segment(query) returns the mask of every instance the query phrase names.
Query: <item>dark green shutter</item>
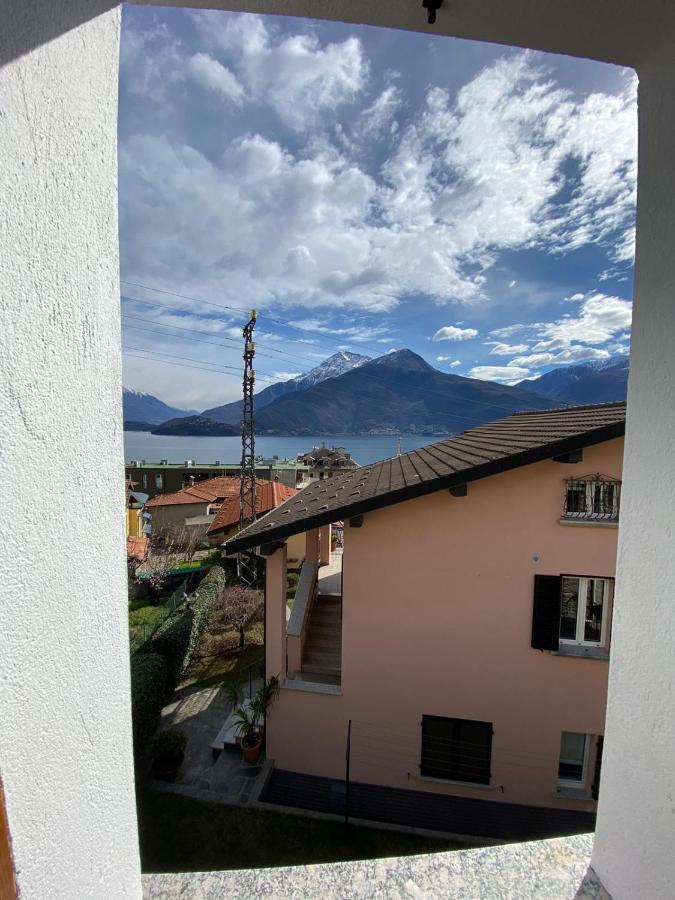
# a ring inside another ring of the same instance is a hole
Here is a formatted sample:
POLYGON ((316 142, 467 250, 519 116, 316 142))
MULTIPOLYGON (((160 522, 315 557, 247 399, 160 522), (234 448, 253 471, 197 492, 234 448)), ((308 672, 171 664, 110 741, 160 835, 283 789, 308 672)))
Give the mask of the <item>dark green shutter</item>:
POLYGON ((593 799, 597 800, 599 793, 600 779, 604 738, 603 736, 599 736, 596 742, 596 755, 594 771, 594 778, 592 786, 592 793, 593 799))
POLYGON ((542 650, 558 650, 559 642, 561 607, 561 596, 562 580, 561 576, 541 575, 535 575, 533 609, 531 647, 542 650))

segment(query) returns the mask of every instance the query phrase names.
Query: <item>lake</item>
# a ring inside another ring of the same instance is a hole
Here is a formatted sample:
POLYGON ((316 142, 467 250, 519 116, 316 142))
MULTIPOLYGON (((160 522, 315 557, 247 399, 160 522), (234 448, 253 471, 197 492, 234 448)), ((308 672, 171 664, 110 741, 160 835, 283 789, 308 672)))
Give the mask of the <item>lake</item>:
MULTIPOLYGON (((198 437, 154 435, 148 432, 124 432, 125 461, 143 459, 149 462, 158 462, 164 458, 171 463, 180 463, 187 459, 204 464, 214 463, 217 459, 222 463, 238 463, 241 457, 241 441, 239 437, 198 437)), ((267 457, 293 458, 325 442, 326 446, 340 446, 346 449, 357 463, 364 465, 396 455, 397 447, 397 437, 392 435, 355 436, 351 435, 292 437, 280 436, 261 436, 256 438, 255 445, 256 455, 267 457)), ((401 451, 405 452, 442 439, 431 436, 401 435, 401 451)))

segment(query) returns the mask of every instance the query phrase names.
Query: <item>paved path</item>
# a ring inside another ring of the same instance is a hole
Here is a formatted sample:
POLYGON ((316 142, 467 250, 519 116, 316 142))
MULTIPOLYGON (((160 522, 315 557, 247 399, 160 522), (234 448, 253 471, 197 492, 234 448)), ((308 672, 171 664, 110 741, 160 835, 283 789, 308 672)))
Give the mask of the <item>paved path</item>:
MULTIPOLYGON (((201 689, 191 686, 177 691, 162 711, 160 730, 176 727, 184 731, 188 739, 185 758, 175 783, 184 787, 186 794, 191 787, 196 793, 204 791, 215 792, 225 801, 233 803, 247 803, 255 780, 260 776, 261 768, 242 765, 241 752, 237 749, 225 750, 214 756, 211 745, 232 709, 223 686, 216 685, 201 689)), ((257 679, 252 686, 254 693, 261 684, 261 679, 257 679)))

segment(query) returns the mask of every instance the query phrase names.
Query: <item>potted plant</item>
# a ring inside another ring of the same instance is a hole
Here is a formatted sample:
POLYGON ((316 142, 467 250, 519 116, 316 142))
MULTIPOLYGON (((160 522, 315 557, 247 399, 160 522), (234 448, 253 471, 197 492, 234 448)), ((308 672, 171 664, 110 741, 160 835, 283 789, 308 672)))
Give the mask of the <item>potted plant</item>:
POLYGON ((184 759, 187 742, 187 738, 184 732, 178 729, 169 729, 158 734, 153 740, 153 770, 155 777, 169 781, 174 780, 184 759))
POLYGON ((272 676, 269 680, 260 687, 252 701, 252 708, 254 711, 261 735, 264 739, 265 725, 265 721, 268 710, 272 704, 277 698, 279 693, 280 687, 279 681, 277 676, 272 676))
POLYGON ((255 764, 259 758, 262 742, 262 736, 258 727, 257 717, 252 702, 250 706, 242 705, 235 708, 234 713, 237 724, 236 728, 240 743, 243 758, 246 763, 255 764))
POLYGON ((280 687, 278 677, 273 676, 259 688, 255 695, 247 704, 240 701, 241 693, 234 685, 230 687, 229 692, 232 699, 237 698, 238 702, 234 709, 234 713, 237 724, 236 729, 242 751, 244 761, 253 764, 257 762, 261 751, 264 734, 264 727, 266 713, 278 695, 280 687))

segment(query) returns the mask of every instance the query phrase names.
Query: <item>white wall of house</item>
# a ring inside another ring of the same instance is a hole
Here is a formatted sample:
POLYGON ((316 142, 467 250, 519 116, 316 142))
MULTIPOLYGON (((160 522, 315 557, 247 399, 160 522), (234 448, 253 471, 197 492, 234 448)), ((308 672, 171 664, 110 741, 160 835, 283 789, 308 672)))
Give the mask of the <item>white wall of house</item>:
MULTIPOLYGON (((29 472, 21 492, 8 492, 4 506, 0 625, 4 640, 0 664, 0 765, 23 897, 115 897, 140 894, 131 762, 124 555, 116 216, 116 104, 118 17, 111 0, 5 0, 0 6, 0 253, 2 372, 0 391, 0 476, 7 485, 17 471, 29 472), (88 485, 88 527, 71 519, 72 497, 88 485), (90 571, 98 571, 101 595, 90 592, 90 571)), ((442 8, 435 31, 635 65, 640 73, 640 197, 634 333, 625 465, 624 499, 605 760, 594 864, 614 898, 671 897, 675 838, 673 751, 675 744, 674 690, 675 572, 672 533, 675 475, 675 366, 672 359, 675 334, 675 199, 671 190, 675 165, 675 4, 653 0, 455 0, 442 8)), ((337 18, 425 30, 421 5, 410 0, 237 0, 204 0, 196 5, 337 18)), ((186 5, 186 0, 161 0, 161 5, 186 5)))
POLYGON ((3 491, 2 548, 0 555, 0 764, 21 898, 114 898, 141 895, 132 767, 125 553, 116 179, 116 122, 119 9, 91 18, 112 4, 93 0, 50 0, 44 3, 4 0, 0 7, 0 137, 0 448, 0 482, 15 488, 3 491), (62 21, 85 20, 80 27, 58 36, 62 21), (73 514, 87 505, 87 517, 73 514))

